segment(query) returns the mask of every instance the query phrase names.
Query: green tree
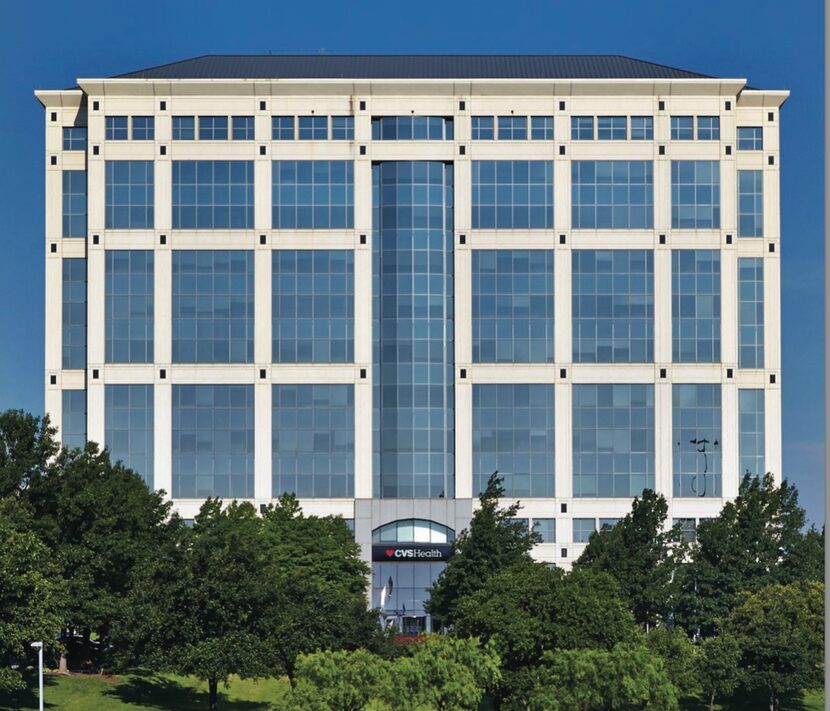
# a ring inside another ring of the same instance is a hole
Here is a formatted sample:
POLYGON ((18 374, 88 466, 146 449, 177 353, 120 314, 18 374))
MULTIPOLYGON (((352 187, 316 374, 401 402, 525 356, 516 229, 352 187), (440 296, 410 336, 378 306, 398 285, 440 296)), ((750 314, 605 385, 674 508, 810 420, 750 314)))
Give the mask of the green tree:
POLYGON ((533 711, 674 711, 678 708, 677 691, 667 676, 661 659, 642 644, 619 644, 610 651, 594 649, 566 650, 545 653, 541 665, 535 675, 535 683, 527 708, 533 711))
POLYGON ((739 684, 739 670, 738 666, 741 658, 741 648, 733 635, 727 632, 723 632, 717 636, 703 639, 695 656, 695 664, 699 682, 705 697, 708 701, 709 711, 714 711, 716 698, 731 695, 739 684))
POLYGON ((479 507, 473 514, 469 529, 463 530, 453 545, 453 554, 444 570, 431 588, 427 611, 446 624, 452 624, 456 606, 459 600, 481 589, 491 576, 515 563, 530 559, 529 550, 541 540, 538 534, 528 532, 526 524, 515 519, 520 507, 517 503, 503 509, 499 505, 499 500, 504 494, 500 478, 494 473, 490 478, 486 487, 479 497, 479 507))
POLYGON ((146 564, 133 598, 133 620, 123 631, 131 646, 134 660, 179 673, 196 675, 208 682, 211 710, 216 708, 219 686, 232 673, 252 678, 286 672, 294 681, 296 659, 300 653, 372 644, 377 628, 375 616, 366 609, 365 594, 368 569, 358 558, 358 551, 342 519, 303 517, 295 499, 287 497, 260 517, 250 503, 232 503, 223 509, 220 500, 206 500, 191 530, 179 523, 171 526, 165 545, 146 564))
POLYGON ((432 635, 424 642, 417 644, 412 655, 403 657, 392 663, 392 696, 385 699, 390 707, 404 711, 415 711, 419 709, 433 709, 437 711, 462 711, 466 709, 477 709, 487 691, 495 687, 500 679, 500 660, 492 642, 482 646, 476 638, 461 639, 443 635, 432 635))
POLYGON ((667 676, 676 688, 680 697, 686 697, 697 695, 700 689, 698 670, 696 663, 697 650, 684 630, 679 627, 670 628, 664 627, 659 627, 649 631, 645 636, 645 644, 651 651, 662 659, 667 676))
POLYGON ((299 656, 296 666, 297 682, 284 702, 277 707, 290 711, 361 711, 371 706, 378 707, 383 703, 378 699, 391 697, 391 663, 363 649, 352 651, 325 651, 299 656))
MULTIPOLYGON (((61 627, 63 608, 66 603, 66 588, 60 576, 60 571, 49 550, 31 530, 31 523, 14 500, 0 500, 0 610, 0 664, 5 665, 11 657, 28 658, 31 654, 30 642, 42 640, 47 649, 55 649, 54 638, 61 627)), ((0 665, 0 692, 7 692, 23 686, 22 677, 17 671, 0 665)))
POLYGON ((142 561, 155 554, 165 521, 169 518, 170 503, 163 500, 163 492, 151 493, 140 477, 119 463, 113 466, 106 450, 100 452, 93 442, 83 450, 62 450, 45 475, 30 479, 23 502, 32 513, 34 529, 50 549, 71 592, 65 610, 61 640, 79 663, 92 660, 103 666, 114 651, 111 637, 113 628, 126 613, 126 601, 142 561))
POLYGON ((809 582, 767 586, 755 593, 740 593, 736 606, 726 621, 726 629, 734 635, 741 649, 741 666, 743 682, 751 689, 764 689, 768 694, 770 711, 778 711, 781 693, 808 688, 818 688, 822 682, 822 674, 824 623, 824 587, 821 583, 809 582))
POLYGON ((493 642, 502 662, 504 676, 500 696, 509 696, 514 704, 520 704, 525 697, 529 681, 529 674, 545 651, 560 648, 596 647, 610 650, 617 642, 633 640, 636 630, 633 618, 619 592, 619 586, 610 575, 583 570, 565 574, 561 569, 551 570, 542 564, 530 561, 522 561, 492 576, 482 589, 458 602, 453 633, 460 637, 476 637, 493 642))
POLYGON ((689 563, 679 569, 679 595, 676 609, 678 621, 689 631, 707 636, 715 633, 718 620, 726 617, 735 605, 737 594, 743 591, 755 592, 772 583, 787 584, 800 579, 811 566, 806 561, 815 559, 815 552, 809 553, 809 547, 815 548, 815 534, 805 534, 811 539, 805 543, 805 535, 802 531, 805 520, 804 510, 799 506, 797 489, 785 481, 778 487, 770 473, 762 479, 746 476, 741 483, 738 497, 725 505, 717 517, 700 523, 697 534, 697 542, 691 549, 689 563))
POLYGON ((10 497, 18 498, 25 492, 32 482, 37 481, 48 472, 51 460, 60 448, 54 439, 55 429, 50 426, 48 417, 40 418, 19 410, 8 410, 0 413, 0 499, 10 497))
POLYGON ((592 535, 586 548, 576 563, 576 568, 588 568, 609 573, 619 582, 624 597, 628 602, 639 625, 649 627, 666 618, 671 606, 672 584, 678 560, 672 549, 681 542, 680 529, 663 530, 669 509, 663 496, 647 489, 639 497, 634 499, 631 512, 610 529, 592 535))

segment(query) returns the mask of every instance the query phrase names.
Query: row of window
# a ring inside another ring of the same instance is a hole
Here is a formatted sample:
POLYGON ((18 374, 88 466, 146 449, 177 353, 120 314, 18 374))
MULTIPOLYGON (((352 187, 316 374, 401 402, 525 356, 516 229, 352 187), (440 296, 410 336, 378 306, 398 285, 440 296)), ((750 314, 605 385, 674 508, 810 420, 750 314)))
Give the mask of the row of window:
MULTIPOLYGON (((653 362, 653 254, 645 250, 575 250, 572 255, 573 362, 653 362)), ((351 362, 353 358, 353 255, 351 251, 282 250, 272 253, 273 362, 351 362)), ((476 250, 473 254, 473 362, 553 362, 553 251, 476 250)), ((252 362, 253 334, 253 273, 252 252, 174 251, 173 314, 174 362, 252 362)), ((153 362, 153 253, 149 251, 108 251, 106 261, 106 328, 107 362, 153 362)), ((675 362, 718 362, 720 358, 720 265, 717 251, 682 251, 673 253, 673 354, 675 362)), ((739 261, 739 366, 749 368, 763 367, 763 259, 742 257, 739 261)), ((68 259, 64 261, 64 368, 83 368, 86 318, 84 259, 68 259)))
MULTIPOLYGON (((620 520, 619 518, 572 518, 573 543, 588 543, 593 533, 608 531, 614 527, 620 520)), ((697 520, 693 518, 675 518, 671 521, 673 526, 680 526, 680 532, 686 541, 693 542, 697 540, 697 520)), ((708 519, 701 518, 701 522, 708 519)))
MULTIPOLYGON (((250 385, 172 385, 172 497, 195 498, 210 496, 251 498, 254 494, 254 387, 250 385)), ((572 386, 573 497, 633 497, 655 486, 654 386, 650 384, 580 384, 572 386)), ((347 498, 354 496, 354 390, 352 385, 272 385, 272 495, 291 491, 302 497, 347 498)), ((554 384, 482 384, 473 386, 473 493, 481 492, 493 470, 500 472, 507 496, 554 497, 554 384)), ((722 439, 721 386, 716 384, 673 384, 672 393, 673 496, 679 497, 720 497, 722 488, 722 439)), ((153 485, 153 431, 154 401, 152 385, 105 385, 105 442, 115 460, 122 460, 153 485)), ((740 389, 739 394, 738 448, 741 474, 764 475, 764 392, 759 389, 740 389)), ((64 390, 62 440, 67 447, 81 445, 85 437, 85 391, 64 390)))
MULTIPOLYGON (((354 116, 297 115, 272 116, 272 140, 354 140, 354 116)), ((518 116, 471 116, 471 140, 553 140, 553 116, 518 116)), ((571 116, 571 140, 653 140, 653 116, 571 116)), ((254 116, 172 116, 173 140, 249 140, 254 140, 254 116)), ((452 117, 414 116, 372 117, 372 140, 452 140, 454 136, 452 117)), ((670 137, 674 140, 720 140, 719 116, 670 116, 670 137)), ((106 140, 154 140, 154 116, 106 116, 105 121, 106 140)), ((737 127, 737 149, 743 151, 763 150, 763 128, 759 126, 737 127)), ((87 150, 87 127, 63 127, 63 150, 87 150)))
MULTIPOLYGON (((654 361, 654 275, 652 250, 574 250, 571 255, 572 353, 573 363, 649 363, 654 361)), ((272 252, 272 360, 276 363, 351 363, 354 358, 354 254, 348 250, 280 250, 272 252)), ((474 250, 472 264, 472 343, 474 363, 554 363, 554 252, 545 250, 474 250)), ((174 250, 172 254, 172 354, 174 363, 253 363, 254 333, 254 271, 252 251, 174 250)), ((721 361, 721 294, 720 253, 716 250, 673 250, 672 255, 672 356, 675 363, 716 363, 721 361)), ((107 250, 105 261, 105 338, 107 363, 152 363, 154 359, 154 254, 148 250, 107 250)), ((738 343, 740 368, 764 368, 764 281, 762 257, 738 259, 738 343)), ((62 360, 64 369, 86 368, 86 259, 63 259, 62 360)), ((398 334, 403 314, 396 309, 385 317, 398 334)), ((430 294, 420 299, 426 309, 430 294)))
MULTIPOLYGON (((649 161, 571 161, 571 221, 573 229, 652 229, 654 225, 653 163, 649 161)), ((274 160, 272 167, 272 229, 348 229, 354 226, 354 164, 350 161, 274 160)), ((172 229, 253 229, 254 209, 254 161, 204 161, 172 161, 172 229)), ((553 161, 474 161, 472 167, 472 228, 477 229, 553 229, 553 161)), ((718 161, 671 161, 671 227, 679 229, 719 229, 721 224, 720 166, 718 161)), ((135 161, 105 161, 105 227, 109 229, 152 229, 154 225, 154 162, 135 161)), ((763 170, 738 170, 738 237, 763 237, 763 170)), ((85 171, 63 171, 62 231, 63 237, 86 237, 87 188, 85 171)), ((425 208, 414 206, 415 225, 427 225, 425 208)))

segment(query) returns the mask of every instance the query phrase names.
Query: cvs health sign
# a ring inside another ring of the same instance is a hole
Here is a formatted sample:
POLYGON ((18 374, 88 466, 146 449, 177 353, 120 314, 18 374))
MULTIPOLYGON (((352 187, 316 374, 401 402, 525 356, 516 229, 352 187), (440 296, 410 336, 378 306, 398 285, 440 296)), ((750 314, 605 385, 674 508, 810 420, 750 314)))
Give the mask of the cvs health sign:
POLYGON ((388 544, 384 545, 372 545, 372 560, 376 562, 440 562, 448 560, 451 554, 452 544, 388 544))

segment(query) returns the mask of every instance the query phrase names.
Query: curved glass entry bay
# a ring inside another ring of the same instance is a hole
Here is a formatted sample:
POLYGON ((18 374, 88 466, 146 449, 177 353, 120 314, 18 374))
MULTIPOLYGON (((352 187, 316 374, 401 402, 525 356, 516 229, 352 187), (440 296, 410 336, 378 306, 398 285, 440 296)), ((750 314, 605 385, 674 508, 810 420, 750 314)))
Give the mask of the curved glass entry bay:
POLYGON ((373 164, 373 311, 374 423, 373 452, 375 496, 383 498, 415 498, 454 497, 454 485, 453 208, 453 167, 449 163, 416 161, 373 164))

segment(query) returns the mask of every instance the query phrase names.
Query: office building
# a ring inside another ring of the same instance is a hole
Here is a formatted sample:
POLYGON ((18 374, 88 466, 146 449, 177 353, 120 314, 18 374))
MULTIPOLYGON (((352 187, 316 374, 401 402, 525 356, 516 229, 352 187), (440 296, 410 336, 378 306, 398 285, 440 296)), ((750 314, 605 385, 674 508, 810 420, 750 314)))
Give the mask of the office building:
POLYGON ((284 492, 296 492, 306 513, 343 515, 374 569, 373 604, 391 577, 395 587, 383 606, 413 629, 423 628, 425 589, 443 568, 449 543, 469 522, 478 494, 495 469, 503 476, 506 501, 522 500, 522 517, 543 536, 535 557, 565 567, 579 555, 592 531, 622 517, 645 486, 661 492, 687 535, 737 493, 742 473, 781 475, 779 112, 788 92, 750 88, 745 79, 716 78, 621 56, 321 56, 205 56, 107 78, 79 79, 74 89, 35 92, 45 109, 46 408, 67 446, 95 440, 171 497, 182 516, 192 518, 207 495, 267 504, 284 492))

